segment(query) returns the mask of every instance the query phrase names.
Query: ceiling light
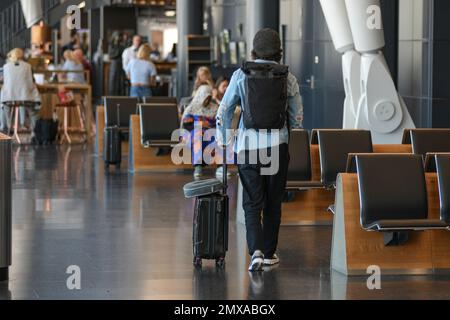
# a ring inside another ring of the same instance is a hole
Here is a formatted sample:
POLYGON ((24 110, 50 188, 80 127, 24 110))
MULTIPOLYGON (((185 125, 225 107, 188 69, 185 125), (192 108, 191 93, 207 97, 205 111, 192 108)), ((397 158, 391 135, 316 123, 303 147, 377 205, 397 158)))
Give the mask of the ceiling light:
POLYGON ((165 11, 165 16, 168 17, 175 17, 176 15, 176 11, 174 10, 169 10, 165 11))

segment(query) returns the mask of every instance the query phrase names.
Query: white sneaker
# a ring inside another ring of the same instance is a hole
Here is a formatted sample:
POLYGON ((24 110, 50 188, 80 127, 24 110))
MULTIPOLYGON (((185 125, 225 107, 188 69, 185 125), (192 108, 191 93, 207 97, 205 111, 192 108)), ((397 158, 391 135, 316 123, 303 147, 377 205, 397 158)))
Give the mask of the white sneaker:
POLYGON ((250 265, 248 270, 251 272, 256 272, 263 271, 264 259, 264 255, 261 251, 257 250, 253 255, 251 260, 250 265))
POLYGON ((267 266, 272 266, 277 265, 281 262, 280 261, 279 257, 275 254, 270 258, 265 258, 264 261, 264 265, 267 266))

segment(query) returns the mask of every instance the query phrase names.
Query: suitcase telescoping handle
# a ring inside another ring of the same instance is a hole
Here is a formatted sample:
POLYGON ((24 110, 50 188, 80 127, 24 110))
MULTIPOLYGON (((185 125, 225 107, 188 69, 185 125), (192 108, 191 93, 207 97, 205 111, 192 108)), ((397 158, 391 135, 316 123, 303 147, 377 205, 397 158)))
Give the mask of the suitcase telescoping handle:
POLYGON ((117 127, 120 128, 120 103, 117 103, 116 108, 117 123, 117 127))
POLYGON ((226 144, 223 144, 222 149, 223 147, 223 187, 224 185, 223 194, 226 195, 227 193, 228 186, 227 183, 227 148, 226 144))

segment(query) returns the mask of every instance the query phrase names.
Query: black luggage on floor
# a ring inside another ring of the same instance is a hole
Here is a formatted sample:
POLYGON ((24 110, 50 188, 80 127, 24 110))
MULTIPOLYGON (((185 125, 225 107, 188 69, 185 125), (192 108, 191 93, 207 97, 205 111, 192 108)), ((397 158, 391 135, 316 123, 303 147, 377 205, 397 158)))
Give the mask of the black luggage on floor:
POLYGON ((185 195, 188 198, 196 197, 195 205, 193 229, 193 244, 194 264, 197 268, 202 266, 202 259, 211 260, 216 260, 216 265, 221 268, 224 268, 226 254, 228 250, 228 235, 229 213, 229 199, 227 195, 227 177, 226 166, 224 166, 224 182, 214 179, 190 183, 184 187, 185 195))
POLYGON ((105 168, 109 168, 110 165, 114 165, 118 168, 120 168, 121 162, 122 151, 121 150, 121 133, 119 127, 115 126, 113 127, 108 127, 104 129, 104 156, 105 168))
POLYGON ((227 195, 217 194, 207 196, 203 196, 196 199, 194 216, 193 237, 193 243, 194 265, 200 267, 203 259, 216 260, 218 267, 223 267, 228 249, 228 238, 229 200, 227 195))
POLYGON ((58 132, 58 121, 51 119, 40 119, 36 121, 34 132, 35 134, 35 138, 38 143, 42 145, 53 144, 56 140, 58 132))

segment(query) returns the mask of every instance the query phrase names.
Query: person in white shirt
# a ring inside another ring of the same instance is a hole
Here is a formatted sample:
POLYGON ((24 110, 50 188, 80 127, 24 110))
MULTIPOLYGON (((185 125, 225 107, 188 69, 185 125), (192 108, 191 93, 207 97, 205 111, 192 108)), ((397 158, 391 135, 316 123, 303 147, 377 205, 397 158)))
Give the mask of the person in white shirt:
MULTIPOLYGON (((11 102, 15 101, 36 102, 36 107, 40 102, 40 96, 36 86, 33 80, 32 70, 31 65, 23 61, 24 53, 22 49, 16 48, 11 51, 8 55, 8 62, 3 66, 4 78, 4 83, 1 92, 1 103, 11 102)), ((34 128, 39 115, 38 107, 31 108, 26 108, 30 117, 30 126, 32 139, 34 136, 34 128)), ((1 125, 3 131, 10 127, 9 118, 10 108, 2 104, 1 125)))
POLYGON ((125 72, 126 72, 128 65, 130 61, 137 58, 137 55, 138 51, 142 44, 142 39, 139 35, 135 35, 133 38, 132 42, 132 46, 124 50, 124 51, 122 55, 122 65, 125 72))

